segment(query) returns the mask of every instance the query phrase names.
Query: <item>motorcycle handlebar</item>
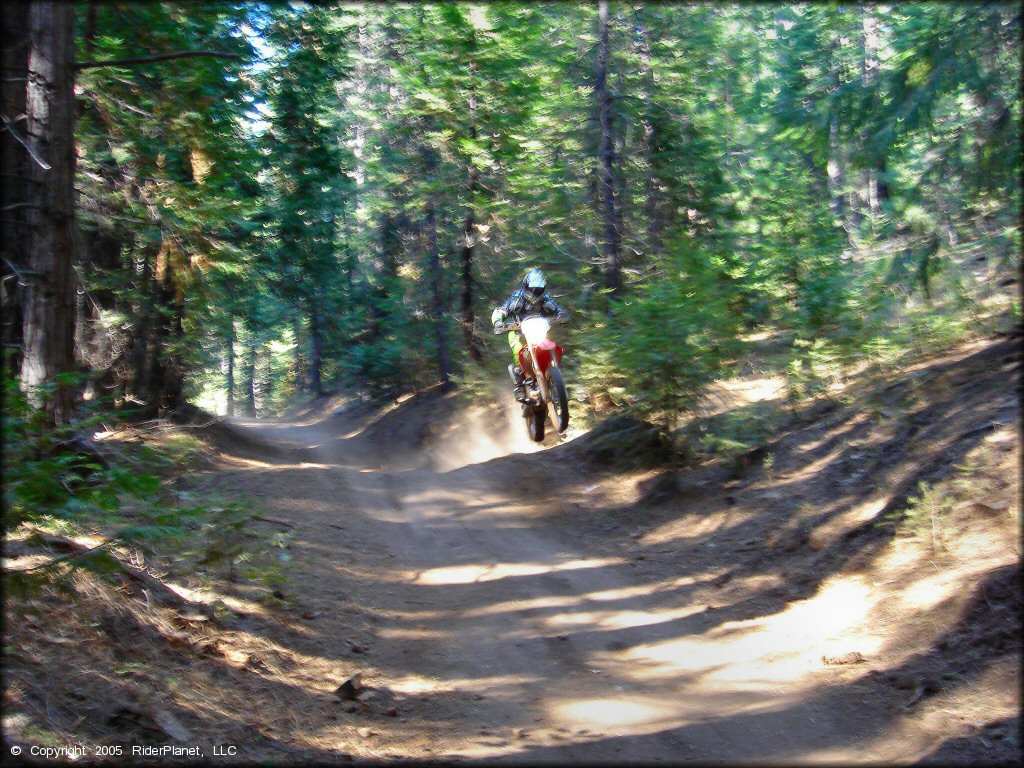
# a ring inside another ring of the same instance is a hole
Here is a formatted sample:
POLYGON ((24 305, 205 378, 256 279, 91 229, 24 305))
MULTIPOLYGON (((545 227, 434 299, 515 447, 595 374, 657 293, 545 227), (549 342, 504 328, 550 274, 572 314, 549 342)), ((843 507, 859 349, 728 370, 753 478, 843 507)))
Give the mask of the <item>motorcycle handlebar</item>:
MULTIPOLYGON (((497 322, 494 327, 494 331, 495 335, 500 335, 512 331, 520 330, 520 322, 497 322)), ((547 318, 552 324, 557 323, 563 323, 568 321, 566 320, 562 320, 557 317, 553 317, 547 318)))

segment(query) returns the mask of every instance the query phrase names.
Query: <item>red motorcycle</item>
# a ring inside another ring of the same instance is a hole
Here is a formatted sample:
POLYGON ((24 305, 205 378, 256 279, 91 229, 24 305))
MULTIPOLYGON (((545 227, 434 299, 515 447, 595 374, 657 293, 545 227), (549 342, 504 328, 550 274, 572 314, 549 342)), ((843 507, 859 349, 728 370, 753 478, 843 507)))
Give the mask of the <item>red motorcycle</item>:
POLYGON ((546 337, 551 326, 548 319, 539 316, 526 318, 519 323, 504 323, 498 332, 521 330, 527 342, 519 352, 520 367, 524 370, 533 370, 535 378, 525 381, 526 401, 522 403, 529 438, 537 443, 544 439, 546 422, 550 413, 551 422, 560 435, 568 429, 569 419, 568 398, 560 367, 564 349, 546 337))

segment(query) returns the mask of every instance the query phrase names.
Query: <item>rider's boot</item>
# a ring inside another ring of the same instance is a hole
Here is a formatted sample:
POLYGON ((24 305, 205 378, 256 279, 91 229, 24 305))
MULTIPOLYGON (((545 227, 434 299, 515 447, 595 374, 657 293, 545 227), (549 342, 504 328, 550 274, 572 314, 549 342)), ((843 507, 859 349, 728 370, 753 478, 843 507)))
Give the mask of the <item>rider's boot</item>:
POLYGON ((525 403, 528 399, 526 395, 526 390, 522 371, 520 367, 510 364, 508 367, 509 373, 514 385, 514 396, 516 401, 525 403))

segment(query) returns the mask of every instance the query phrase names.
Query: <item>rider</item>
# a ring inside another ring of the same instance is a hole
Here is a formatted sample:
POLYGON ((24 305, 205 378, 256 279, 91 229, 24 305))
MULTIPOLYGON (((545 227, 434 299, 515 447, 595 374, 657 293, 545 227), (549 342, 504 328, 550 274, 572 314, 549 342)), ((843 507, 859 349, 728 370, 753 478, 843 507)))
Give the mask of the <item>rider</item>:
MULTIPOLYGON (((534 316, 548 317, 554 322, 565 323, 569 318, 568 313, 558 305, 546 290, 547 281, 541 269, 533 268, 527 272, 520 287, 516 289, 504 303, 493 311, 491 321, 497 333, 501 333, 503 325, 520 322, 526 318, 534 316)), ((508 367, 515 386, 514 394, 517 401, 527 402, 525 382, 533 379, 534 373, 531 368, 528 356, 522 361, 526 369, 520 368, 519 353, 526 341, 519 330, 510 330, 508 336, 509 344, 512 350, 514 363, 508 367)))

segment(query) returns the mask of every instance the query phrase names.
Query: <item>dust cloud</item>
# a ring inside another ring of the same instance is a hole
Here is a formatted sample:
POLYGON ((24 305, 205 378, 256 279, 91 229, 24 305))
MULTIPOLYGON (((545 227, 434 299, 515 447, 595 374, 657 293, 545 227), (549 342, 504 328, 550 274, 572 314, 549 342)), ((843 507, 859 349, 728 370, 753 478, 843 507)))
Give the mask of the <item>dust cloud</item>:
POLYGON ((530 453, 543 449, 544 445, 535 443, 529 439, 519 405, 506 395, 503 399, 496 397, 482 405, 470 407, 451 419, 443 432, 435 436, 427 451, 431 467, 438 472, 446 472, 516 453, 530 453))

